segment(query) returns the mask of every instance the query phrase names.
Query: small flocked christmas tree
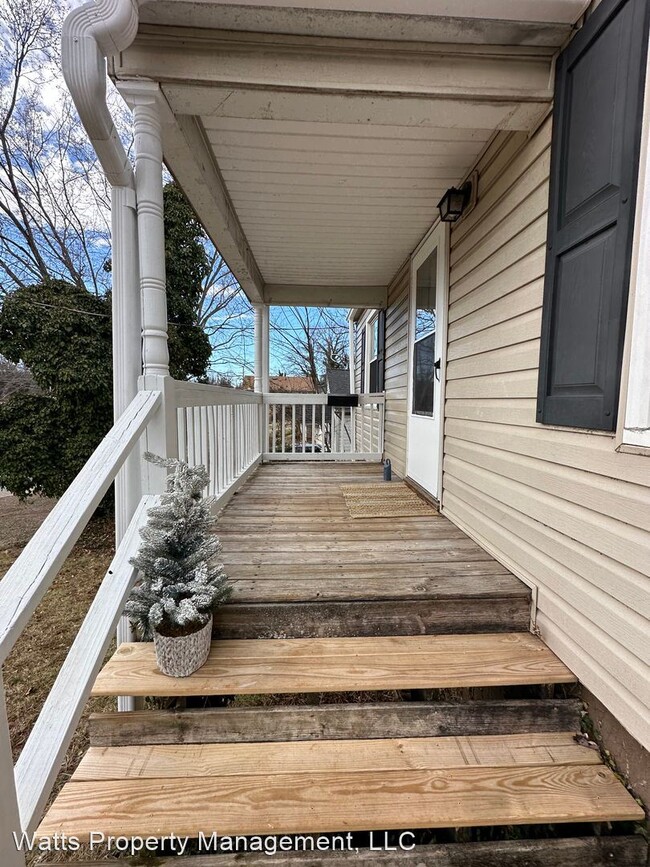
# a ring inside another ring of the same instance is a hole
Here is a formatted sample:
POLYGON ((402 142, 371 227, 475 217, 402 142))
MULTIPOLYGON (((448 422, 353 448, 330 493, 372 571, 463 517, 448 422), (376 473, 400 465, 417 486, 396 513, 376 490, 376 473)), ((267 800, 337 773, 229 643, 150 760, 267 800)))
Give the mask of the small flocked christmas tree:
POLYGON ((140 570, 141 580, 133 590, 126 606, 126 612, 143 638, 152 639, 154 629, 162 635, 177 636, 192 634, 206 625, 214 608, 228 599, 230 592, 228 580, 217 557, 221 550, 220 542, 212 530, 211 506, 214 498, 202 496, 209 475, 203 466, 191 467, 183 461, 161 458, 146 452, 145 459, 169 469, 166 493, 162 494, 160 505, 149 510, 147 525, 140 531, 143 541, 137 555, 130 562, 140 570))

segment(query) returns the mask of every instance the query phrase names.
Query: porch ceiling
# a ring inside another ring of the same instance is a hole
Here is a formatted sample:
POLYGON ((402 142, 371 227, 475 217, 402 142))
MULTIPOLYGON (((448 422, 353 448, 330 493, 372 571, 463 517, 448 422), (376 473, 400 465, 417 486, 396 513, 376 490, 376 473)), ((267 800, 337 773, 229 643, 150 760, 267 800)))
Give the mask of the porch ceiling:
POLYGON ((465 174, 489 137, 490 130, 456 130, 439 127, 420 129, 404 125, 354 124, 299 121, 249 119, 206 116, 202 120, 226 186, 264 278, 267 284, 385 285, 434 220, 437 203, 445 190, 465 174))
MULTIPOLYGON (((251 299, 278 304, 329 304, 341 306, 382 306, 385 302, 387 284, 436 218, 436 205, 445 190, 463 179, 496 129, 530 129, 551 102, 553 46, 456 44, 280 35, 142 24, 133 45, 113 61, 112 72, 117 82, 145 77, 159 82, 165 99, 164 146, 166 162, 251 299)), ((164 3, 155 6, 160 18, 166 8, 164 3)))

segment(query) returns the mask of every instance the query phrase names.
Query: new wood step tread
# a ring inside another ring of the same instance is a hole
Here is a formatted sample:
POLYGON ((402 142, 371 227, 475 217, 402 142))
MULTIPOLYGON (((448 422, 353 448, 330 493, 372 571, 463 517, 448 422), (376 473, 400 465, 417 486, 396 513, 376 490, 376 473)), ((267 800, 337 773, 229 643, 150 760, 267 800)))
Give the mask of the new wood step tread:
POLYGON ((493 825, 642 820, 645 813, 594 751, 576 744, 571 733, 545 735, 370 741, 218 745, 92 749, 71 780, 62 789, 37 832, 42 837, 64 832, 86 840, 92 831, 129 836, 210 834, 216 829, 222 835, 289 834, 493 825))
POLYGON ((93 688, 93 695, 170 696, 424 689, 576 682, 575 676, 538 638, 528 633, 496 633, 490 634, 403 636, 346 638, 227 640, 213 642, 210 655, 205 665, 191 676, 184 678, 169 678, 158 671, 152 642, 122 644, 99 674, 93 688))
POLYGON ((225 777, 264 773, 272 775, 326 772, 393 771, 461 768, 473 766, 506 767, 521 765, 601 765, 599 753, 577 742, 573 732, 466 737, 440 737, 409 739, 371 739, 266 743, 223 743, 89 748, 71 778, 73 782, 132 779, 192 778, 198 774, 202 777, 225 777))
POLYGON ((289 705, 140 711, 92 714, 89 721, 90 746, 127 746, 147 744, 173 744, 319 740, 346 740, 358 738, 406 738, 562 731, 578 731, 580 727, 582 703, 575 699, 542 699, 482 700, 456 702, 378 702, 314 705, 289 705))
MULTIPOLYGON (((432 867, 645 867, 649 848, 643 838, 638 836, 584 837, 532 840, 513 840, 486 842, 419 845, 412 851, 373 851, 366 849, 355 851, 302 852, 278 853, 272 858, 265 854, 253 853, 221 854, 184 857, 155 857, 156 867, 270 867, 336 867, 432 867)), ((130 867, 131 863, 121 859, 110 862, 111 867, 130 867)), ((74 867, 97 867, 97 862, 76 862, 74 867)))

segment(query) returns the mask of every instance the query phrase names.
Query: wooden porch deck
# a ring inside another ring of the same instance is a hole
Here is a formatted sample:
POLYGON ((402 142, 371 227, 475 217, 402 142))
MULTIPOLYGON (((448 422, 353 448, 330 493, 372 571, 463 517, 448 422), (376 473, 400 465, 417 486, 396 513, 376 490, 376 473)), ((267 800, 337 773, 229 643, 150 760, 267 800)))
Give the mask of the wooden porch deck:
MULTIPOLYGON (((157 672, 152 644, 122 644, 98 676, 93 694, 199 698, 200 707, 99 714, 90 719, 91 748, 52 806, 37 833, 42 836, 64 833, 88 840, 90 833, 137 836, 309 834, 643 820, 643 811, 596 753, 573 736, 580 724, 580 704, 573 699, 553 697, 553 684, 576 682, 574 676, 528 628, 529 590, 441 516, 392 519, 350 519, 339 485, 382 479, 377 465, 264 465, 231 502, 218 521, 226 568, 235 583, 235 598, 220 616, 207 665, 187 678, 168 678, 157 672), (286 693, 321 694, 317 704, 290 702, 286 693), (394 690, 394 701, 359 700, 380 690, 394 690), (465 702, 445 690, 472 687, 465 702), (222 696, 223 706, 206 706, 208 696, 222 696), (241 696, 257 695, 250 706, 241 696)), ((415 863, 481 865, 501 863, 519 867, 532 863, 547 867, 634 865, 645 855, 645 845, 639 837, 615 836, 605 839, 545 840, 543 851, 525 838, 488 853, 483 843, 465 847, 445 843, 391 854, 390 865, 415 863)), ((298 867, 381 862, 362 854, 329 852, 290 861, 298 867)), ((210 855, 210 867, 257 864, 254 856, 210 855)))
POLYGON ((233 602, 219 613, 214 636, 227 638, 384 635, 527 630, 530 622, 530 590, 445 518, 434 512, 425 517, 351 519, 341 492, 341 484, 382 482, 382 466, 362 463, 299 463, 264 464, 229 504, 215 527, 223 545, 223 560, 234 585, 233 602))

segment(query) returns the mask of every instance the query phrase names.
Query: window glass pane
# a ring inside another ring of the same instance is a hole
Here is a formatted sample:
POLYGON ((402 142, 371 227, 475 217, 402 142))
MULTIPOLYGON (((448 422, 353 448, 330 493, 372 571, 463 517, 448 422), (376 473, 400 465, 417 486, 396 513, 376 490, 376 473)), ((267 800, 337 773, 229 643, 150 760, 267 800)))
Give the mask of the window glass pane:
POLYGON ((378 390, 378 361, 376 358, 370 362, 369 369, 369 389, 370 393, 376 393, 378 390))
POLYGON ((437 248, 418 269, 416 277, 416 300, 415 337, 416 341, 435 331, 436 321, 435 301, 436 297, 437 262, 437 248))
POLYGON ((416 301, 413 361, 413 391, 412 412, 418 415, 433 416, 434 394, 436 308, 437 248, 416 272, 416 301))
POLYGON ((369 357, 371 360, 377 357, 378 337, 378 317, 375 317, 370 324, 369 345, 369 357))

